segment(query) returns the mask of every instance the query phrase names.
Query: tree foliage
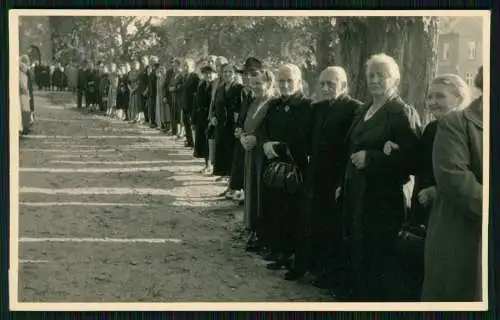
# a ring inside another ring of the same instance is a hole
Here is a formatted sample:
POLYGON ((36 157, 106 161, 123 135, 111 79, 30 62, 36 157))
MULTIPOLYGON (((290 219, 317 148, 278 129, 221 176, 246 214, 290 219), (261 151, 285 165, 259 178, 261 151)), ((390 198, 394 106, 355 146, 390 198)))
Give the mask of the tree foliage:
MULTIPOLYGON (((250 17, 197 16, 187 17, 177 16, 159 19, 159 23, 153 23, 153 17, 113 16, 83 16, 65 17, 50 17, 52 27, 54 56, 62 61, 83 57, 96 60, 128 60, 143 54, 153 54, 164 60, 174 56, 186 56, 198 59, 208 54, 224 56, 236 63, 242 63, 250 56, 258 57, 273 69, 283 62, 294 63, 301 67, 309 87, 314 86, 319 72, 328 65, 340 65, 348 71, 351 93, 361 99, 366 99, 366 82, 364 78, 364 64, 371 54, 384 52, 398 60, 402 76, 401 91, 403 98, 416 105, 421 112, 426 88, 435 68, 437 34, 439 19, 427 17, 282 17, 278 16, 250 17)), ((441 25, 448 25, 454 21, 449 19, 441 21, 441 25)))

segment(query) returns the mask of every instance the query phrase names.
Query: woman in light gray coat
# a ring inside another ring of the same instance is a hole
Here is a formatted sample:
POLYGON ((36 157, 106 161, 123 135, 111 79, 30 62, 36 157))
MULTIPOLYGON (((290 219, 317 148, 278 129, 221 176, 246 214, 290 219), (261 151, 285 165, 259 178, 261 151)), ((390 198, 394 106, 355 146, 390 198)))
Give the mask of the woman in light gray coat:
MULTIPOLYGON (((482 152, 483 127, 482 116, 482 95, 463 110, 450 113, 443 117, 439 122, 433 150, 433 166, 437 193, 430 217, 425 247, 425 271, 422 295, 422 301, 449 302, 482 301, 481 270, 482 227, 483 216, 482 203, 482 163, 483 159, 482 152)), ((482 68, 477 77, 476 85, 482 89, 482 68)))

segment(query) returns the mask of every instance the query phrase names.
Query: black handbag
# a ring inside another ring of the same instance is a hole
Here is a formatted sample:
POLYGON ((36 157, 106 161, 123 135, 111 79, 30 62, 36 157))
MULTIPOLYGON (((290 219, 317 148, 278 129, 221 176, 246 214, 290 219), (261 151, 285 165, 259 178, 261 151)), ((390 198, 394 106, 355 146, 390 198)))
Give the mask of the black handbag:
POLYGON ((396 249, 400 255, 411 261, 419 263, 423 263, 424 257, 424 252, 426 233, 426 226, 418 221, 415 216, 419 214, 413 205, 410 213, 398 233, 396 241, 396 249))
POLYGON ((280 160, 276 160, 270 163, 266 168, 263 175, 263 181, 267 186, 275 189, 279 189, 287 193, 295 194, 300 188, 303 182, 303 178, 302 174, 295 161, 291 153, 287 147, 286 153, 290 162, 280 160))

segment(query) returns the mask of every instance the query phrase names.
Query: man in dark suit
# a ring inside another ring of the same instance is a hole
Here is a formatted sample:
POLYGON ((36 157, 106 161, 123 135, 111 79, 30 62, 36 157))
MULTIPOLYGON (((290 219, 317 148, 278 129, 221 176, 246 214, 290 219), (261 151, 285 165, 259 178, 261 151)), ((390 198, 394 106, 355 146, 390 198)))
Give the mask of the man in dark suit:
POLYGON ((309 167, 305 175, 304 188, 305 197, 301 214, 301 226, 297 236, 303 240, 297 242, 297 249, 295 265, 287 275, 287 280, 294 280, 303 276, 307 270, 316 275, 315 285, 324 288, 337 289, 342 275, 342 260, 340 256, 342 221, 336 194, 342 179, 348 155, 348 148, 345 138, 352 124, 356 111, 363 104, 347 95, 348 86, 346 72, 341 67, 327 67, 321 74, 319 78, 320 93, 316 103, 312 105, 314 120, 310 129, 311 135, 309 156, 310 158, 309 167))

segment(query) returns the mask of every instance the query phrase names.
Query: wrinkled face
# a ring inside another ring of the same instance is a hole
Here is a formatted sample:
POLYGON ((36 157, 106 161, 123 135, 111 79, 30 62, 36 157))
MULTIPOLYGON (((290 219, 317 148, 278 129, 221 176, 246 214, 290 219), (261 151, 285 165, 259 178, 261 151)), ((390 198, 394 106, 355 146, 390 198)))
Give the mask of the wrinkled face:
POLYGON ((432 114, 438 119, 450 111, 458 107, 461 101, 460 97, 456 94, 454 90, 457 90, 451 85, 437 83, 430 86, 426 101, 427 107, 432 114))
POLYGON ((226 66, 222 71, 222 76, 224 81, 229 82, 233 81, 235 76, 235 72, 233 68, 230 66, 226 66))
POLYGON ((319 82, 320 92, 323 98, 328 99, 335 99, 345 90, 346 84, 345 78, 337 72, 333 71, 327 71, 320 74, 319 82))
POLYGON ((393 78, 387 64, 379 63, 374 63, 368 68, 366 73, 367 79, 367 84, 369 93, 374 96, 381 96, 389 94, 397 85, 397 79, 393 78))
POLYGON ((285 96, 289 96, 294 94, 300 89, 300 85, 301 79, 300 80, 297 74, 296 74, 291 70, 287 68, 287 69, 280 70, 278 73, 278 83, 281 95, 285 96))
POLYGON ((260 97, 264 96, 266 92, 268 92, 270 85, 265 79, 264 75, 259 73, 258 75, 249 77, 249 85, 251 89, 252 89, 256 96, 256 97, 260 97))

